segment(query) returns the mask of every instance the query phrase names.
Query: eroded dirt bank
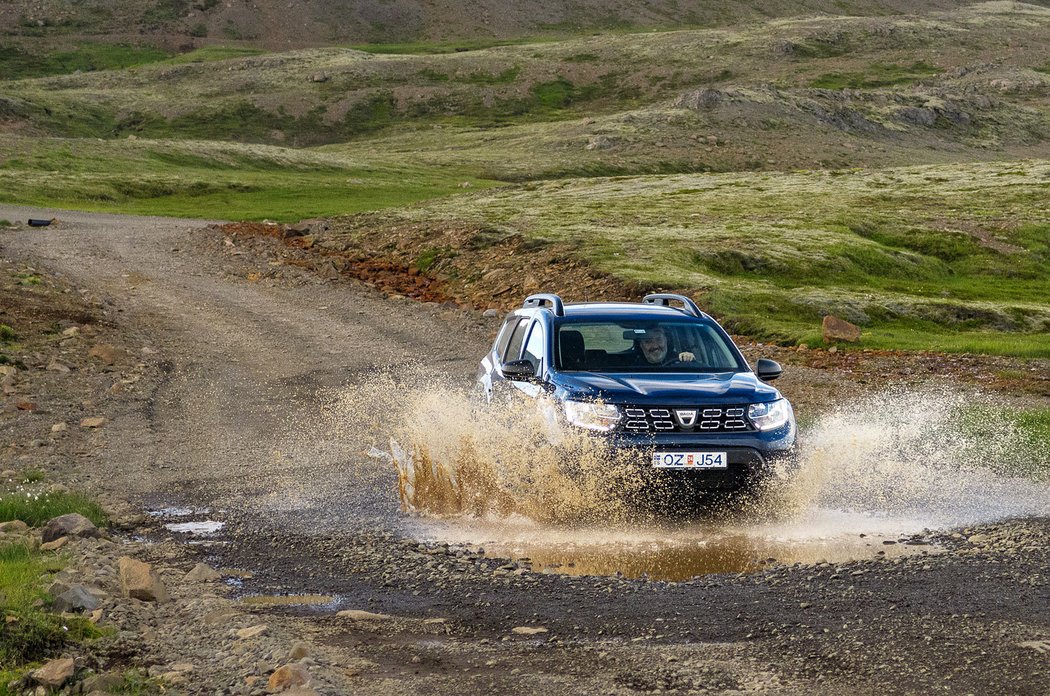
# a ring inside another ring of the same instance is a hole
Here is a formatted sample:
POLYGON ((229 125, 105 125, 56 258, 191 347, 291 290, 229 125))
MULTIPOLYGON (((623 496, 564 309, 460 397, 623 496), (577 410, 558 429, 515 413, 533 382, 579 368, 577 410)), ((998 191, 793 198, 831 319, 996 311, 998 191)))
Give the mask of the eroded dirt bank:
MULTIPOLYGON (((392 466, 365 453, 365 437, 328 427, 321 409, 333 392, 364 383, 385 367, 422 362, 442 381, 467 382, 498 321, 452 306, 393 299, 361 283, 277 260, 276 252, 187 222, 68 213, 52 229, 3 232, 0 247, 9 277, 28 272, 45 280, 23 296, 63 308, 48 320, 80 331, 41 346, 27 362, 2 416, 5 466, 43 469, 55 480, 94 491, 121 513, 114 547, 76 549, 96 565, 130 547, 164 568, 175 591, 173 604, 113 615, 122 630, 108 659, 147 667, 188 661, 196 667, 170 689, 190 693, 259 693, 299 640, 312 646, 305 664, 317 693, 638 693, 1045 693, 1050 619, 1047 579, 1050 521, 1041 516, 896 534, 885 541, 924 545, 908 556, 872 553, 870 560, 793 566, 770 563, 750 574, 714 574, 679 583, 605 576, 567 577, 530 561, 494 558, 471 545, 448 544, 431 524, 401 514, 392 466), (180 578, 199 560, 232 571, 202 594, 180 578), (293 606, 235 603, 244 595, 320 594, 316 604, 293 606), (174 532, 165 523, 209 520, 225 524, 211 537, 174 532), (99 342, 116 347, 112 364, 87 354, 99 342), (389 618, 360 620, 335 614, 340 609, 366 610, 389 618), (266 624, 267 634, 243 639, 230 631, 266 624), (84 417, 106 417, 101 427, 78 427, 84 417), (70 371, 46 369, 53 359, 61 359, 70 371), (64 434, 50 431, 57 421, 70 424, 64 434)), ((782 386, 802 411, 886 381, 892 357, 811 355, 797 357, 782 386)), ((998 364, 921 357, 897 367, 928 376, 1002 372, 998 364)), ((0 207, 0 218, 21 219, 33 211, 0 207)), ((20 302, 17 287, 4 300, 20 302)))

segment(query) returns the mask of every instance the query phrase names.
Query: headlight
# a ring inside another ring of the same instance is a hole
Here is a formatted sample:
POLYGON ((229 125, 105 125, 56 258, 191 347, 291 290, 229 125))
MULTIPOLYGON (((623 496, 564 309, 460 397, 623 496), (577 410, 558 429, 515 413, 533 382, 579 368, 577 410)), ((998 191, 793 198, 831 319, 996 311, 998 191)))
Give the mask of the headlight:
POLYGON ((618 407, 614 405, 594 402, 564 401, 565 414, 568 422, 576 426, 592 430, 606 432, 612 430, 620 419, 620 415, 618 407))
POLYGON ((782 398, 774 401, 749 405, 748 417, 758 430, 770 430, 778 428, 789 422, 792 418, 792 410, 789 402, 782 398))

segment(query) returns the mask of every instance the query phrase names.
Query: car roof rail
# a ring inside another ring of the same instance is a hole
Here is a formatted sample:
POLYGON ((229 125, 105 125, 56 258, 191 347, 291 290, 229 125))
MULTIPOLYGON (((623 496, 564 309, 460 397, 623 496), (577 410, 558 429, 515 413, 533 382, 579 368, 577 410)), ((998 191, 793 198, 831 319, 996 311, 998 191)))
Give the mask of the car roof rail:
POLYGON ((561 298, 557 294, 549 293, 540 293, 528 296, 523 303, 523 308, 529 308, 542 307, 545 305, 549 305, 555 316, 564 316, 564 304, 561 298))
POLYGON ((680 294, 659 293, 646 295, 642 300, 644 304, 664 306, 670 306, 670 302, 675 301, 683 304, 685 312, 699 318, 710 318, 707 314, 701 310, 692 299, 680 294))

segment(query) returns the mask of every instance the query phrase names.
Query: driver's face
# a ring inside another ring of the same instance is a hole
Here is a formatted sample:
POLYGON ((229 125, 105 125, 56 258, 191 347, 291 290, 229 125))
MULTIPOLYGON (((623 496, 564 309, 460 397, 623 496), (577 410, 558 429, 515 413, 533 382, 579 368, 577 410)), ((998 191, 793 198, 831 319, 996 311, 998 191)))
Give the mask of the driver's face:
POLYGON ((662 329, 657 329, 647 332, 646 338, 642 339, 639 344, 644 356, 649 363, 654 364, 663 362, 666 357, 668 348, 667 339, 666 335, 662 329))

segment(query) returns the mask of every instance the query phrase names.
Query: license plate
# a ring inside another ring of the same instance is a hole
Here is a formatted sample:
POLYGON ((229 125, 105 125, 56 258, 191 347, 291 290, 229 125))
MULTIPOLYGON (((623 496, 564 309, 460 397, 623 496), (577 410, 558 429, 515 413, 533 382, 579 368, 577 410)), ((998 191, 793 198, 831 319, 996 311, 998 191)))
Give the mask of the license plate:
POLYGON ((728 469, 728 458, 726 452, 654 452, 652 456, 652 463, 654 468, 687 469, 728 469))

